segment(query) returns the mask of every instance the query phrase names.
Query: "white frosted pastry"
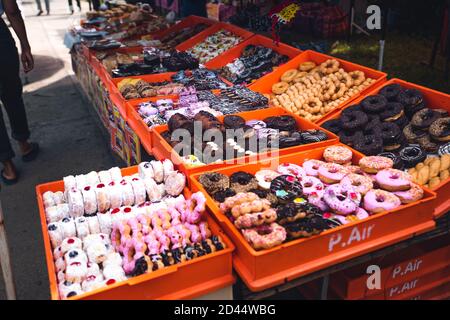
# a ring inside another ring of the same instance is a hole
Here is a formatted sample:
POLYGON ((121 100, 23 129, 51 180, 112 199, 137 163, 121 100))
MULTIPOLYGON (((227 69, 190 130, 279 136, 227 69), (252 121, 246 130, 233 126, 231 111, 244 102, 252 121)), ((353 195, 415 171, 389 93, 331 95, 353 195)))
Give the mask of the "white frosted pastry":
POLYGON ((98 172, 98 177, 99 175, 100 182, 106 185, 113 181, 112 180, 111 175, 109 171, 102 171, 98 172))
POLYGON ((97 202, 98 211, 101 212, 105 212, 110 209, 110 202, 108 189, 105 184, 101 183, 95 187, 95 190, 97 202))
POLYGON ((133 189, 134 197, 134 204, 137 205, 141 204, 145 202, 147 197, 145 185, 142 179, 138 177, 134 177, 133 179, 132 177, 131 184, 133 189))
POLYGON ((140 178, 145 180, 146 179, 150 178, 152 179, 154 178, 154 174, 152 166, 150 162, 143 162, 138 165, 138 174, 140 178))
POLYGON ((126 206, 121 208, 122 214, 121 220, 128 220, 136 216, 136 212, 134 208, 135 207, 127 206, 126 206))
POLYGON ((119 267, 122 266, 122 258, 120 254, 116 252, 114 252, 108 254, 104 262, 103 261, 103 266, 104 268, 110 265, 119 266, 119 267))
POLYGON ((63 257, 63 253, 61 247, 62 246, 60 246, 56 247, 53 251, 53 257, 54 261, 55 261, 60 258, 63 257))
POLYGON ((71 188, 67 193, 67 198, 71 217, 79 217, 83 215, 84 213, 84 204, 82 195, 81 191, 75 188, 71 188))
POLYGON ((89 227, 87 220, 85 217, 80 217, 76 219, 75 220, 75 224, 77 232, 77 237, 81 239, 90 234, 89 227))
POLYGON ((82 249, 78 248, 75 248, 71 249, 64 254, 64 260, 66 264, 66 266, 71 264, 74 261, 82 262, 83 264, 87 264, 88 260, 88 258, 86 254, 82 249))
POLYGON ((75 221, 73 218, 67 217, 65 218, 63 218, 60 222, 60 226, 62 230, 63 234, 63 238, 76 237, 76 230, 75 221))
POLYGON ((66 203, 66 200, 63 192, 62 191, 58 191, 53 194, 53 198, 56 206, 57 205, 58 205, 66 203))
POLYGON ((57 205, 56 204, 54 200, 54 193, 51 191, 46 191, 42 196, 43 201, 45 209, 46 208, 52 207, 57 205))
POLYGON ((83 249, 86 251, 88 247, 96 242, 101 242, 105 244, 108 243, 104 238, 104 234, 97 233, 95 234, 91 234, 87 236, 83 239, 83 249))
POLYGON ((70 217, 70 212, 69 205, 66 203, 61 203, 56 206, 58 213, 58 214, 61 218, 62 219, 70 217))
POLYGON ((92 171, 85 175, 85 176, 86 185, 94 186, 100 183, 99 177, 97 172, 96 171, 92 171))
POLYGON ((73 261, 67 264, 66 265, 66 271, 65 269, 66 280, 72 282, 80 283, 85 279, 87 272, 87 264, 79 261, 73 261))
POLYGON ((118 208, 122 206, 122 187, 120 183, 121 182, 116 182, 112 181, 112 182, 108 184, 108 190, 110 201, 110 208, 115 209, 113 208, 118 208))
POLYGON ((122 179, 122 174, 120 168, 116 167, 114 167, 108 170, 110 174, 112 181, 116 182, 120 182, 122 179))
POLYGON ((164 183, 159 183, 161 184, 157 184, 157 186, 161 195, 162 199, 167 194, 164 183))
POLYGON ((158 186, 154 179, 150 178, 148 178, 144 180, 144 183, 148 197, 151 202, 156 202, 161 201, 162 197, 160 190, 158 187, 158 186))
POLYGON ((164 170, 163 165, 161 161, 153 160, 150 163, 152 167, 154 175, 154 180, 158 183, 159 183, 163 182, 164 178, 164 170))
POLYGON ((47 228, 51 243, 53 248, 60 246, 63 241, 64 237, 62 229, 60 226, 61 225, 57 222, 52 222, 54 223, 50 223, 47 228))
POLYGON ((58 272, 57 273, 57 277, 58 283, 60 283, 64 281, 65 281, 65 275, 64 271, 60 271, 58 272))
POLYGON ((111 209, 109 212, 111 220, 111 229, 115 222, 118 222, 124 219, 123 210, 122 212, 122 207, 120 208, 111 209))
POLYGON ((104 279, 102 275, 100 274, 98 275, 87 275, 85 280, 82 283, 82 288, 84 291, 85 292, 89 292, 95 290, 104 286, 104 282, 103 284, 104 279))
POLYGON ((76 237, 69 237, 71 238, 66 238, 62 241, 61 246, 61 250, 63 255, 70 250, 75 249, 82 249, 82 240, 76 237))
POLYGON ((93 215, 89 216, 86 216, 86 218, 88 222, 89 230, 90 234, 97 234, 101 232, 99 221, 97 215, 93 215))
POLYGON ((70 175, 63 178, 63 179, 65 191, 68 191, 73 188, 77 188, 76 180, 74 176, 72 175, 70 175))
POLYGON ((88 262, 87 265, 87 275, 101 275, 101 273, 100 268, 98 264, 93 262, 88 262))
POLYGON ((76 184, 77 188, 80 189, 84 188, 87 184, 86 178, 85 175, 81 174, 82 175, 77 175, 75 176, 76 184))
POLYGON ((83 293, 81 286, 79 283, 73 283, 69 281, 62 281, 58 286, 59 291, 61 299, 66 299, 80 294, 83 293))
POLYGON ((103 274, 106 279, 112 278, 115 279, 119 279, 119 281, 125 280, 126 278, 125 273, 122 267, 114 264, 109 264, 109 265, 103 268, 103 274))
POLYGON ((186 182, 186 178, 184 174, 174 171, 170 172, 165 178, 165 184, 164 182, 166 192, 171 196, 175 197, 181 194, 185 186, 186 182))
POLYGON ((183 194, 181 194, 176 197, 165 197, 163 200, 164 203, 166 203, 167 207, 176 207, 178 204, 183 203, 186 201, 183 194))
POLYGON ((47 223, 57 222, 63 218, 60 211, 58 211, 58 207, 55 205, 56 206, 48 207, 45 210, 45 212, 47 223))
POLYGON ((163 164, 164 179, 171 173, 174 171, 175 171, 174 166, 171 160, 167 159, 165 159, 164 161, 163 159, 162 166, 163 164))
MULTIPOLYGON (((100 213, 100 211, 97 215, 97 216, 99 223, 101 233, 109 234, 111 233, 112 225, 111 215, 110 212, 100 213)), ((116 209, 112 209, 110 210, 114 210, 116 209)))
POLYGON ((122 206, 130 206, 134 205, 134 201, 135 199, 133 189, 131 183, 130 183, 124 179, 120 182, 122 189, 122 206))
POLYGON ((84 212, 87 214, 93 214, 97 212, 98 211, 97 204, 97 198, 96 193, 93 187, 88 185, 89 186, 86 186, 82 189, 81 190, 83 198, 84 206, 84 212))
POLYGON ((56 273, 58 273, 62 271, 65 271, 66 265, 64 258, 58 258, 55 262, 55 267, 56 273))
POLYGON ((101 241, 95 241, 97 242, 93 242, 87 247, 86 251, 88 258, 89 262, 102 263, 106 258, 107 254, 107 250, 105 244, 101 241))

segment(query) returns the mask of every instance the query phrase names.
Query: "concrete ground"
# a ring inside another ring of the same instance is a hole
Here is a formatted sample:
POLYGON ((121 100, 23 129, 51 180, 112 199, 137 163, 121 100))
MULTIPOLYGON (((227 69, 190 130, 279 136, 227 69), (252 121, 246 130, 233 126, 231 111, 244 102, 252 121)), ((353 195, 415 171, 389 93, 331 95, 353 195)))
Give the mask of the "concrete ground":
MULTIPOLYGON (((13 186, 2 186, 0 197, 4 211, 7 235, 9 243, 18 299, 49 299, 49 289, 42 235, 35 194, 35 185, 43 183, 58 180, 67 175, 75 173, 86 173, 92 170, 99 170, 111 167, 117 164, 115 159, 109 149, 109 141, 104 137, 96 119, 91 114, 90 106, 80 93, 71 68, 68 50, 63 44, 64 33, 71 24, 79 21, 80 14, 69 15, 67 1, 50 1, 51 15, 35 17, 37 10, 34 1, 27 0, 22 3, 22 9, 35 62, 35 69, 24 78, 24 98, 33 140, 39 142, 42 150, 38 159, 30 163, 23 163, 18 155, 15 162, 21 175, 19 183, 13 186)), ((0 300, 5 299, 4 284, 0 275, 0 300)), ((82 2, 83 10, 88 11, 88 3, 82 2)), ((15 146, 16 153, 19 154, 17 146, 15 146)))

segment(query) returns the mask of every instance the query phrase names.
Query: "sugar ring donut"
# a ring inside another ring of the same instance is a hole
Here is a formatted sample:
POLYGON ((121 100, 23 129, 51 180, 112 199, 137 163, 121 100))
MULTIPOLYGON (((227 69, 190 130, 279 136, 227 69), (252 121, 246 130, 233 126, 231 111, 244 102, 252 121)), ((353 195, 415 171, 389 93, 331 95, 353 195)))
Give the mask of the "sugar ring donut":
POLYGON ((348 73, 352 80, 353 80, 353 84, 354 86, 358 86, 362 84, 366 79, 365 80, 365 76, 364 72, 360 71, 356 70, 358 71, 353 71, 348 73))
POLYGON ((411 187, 412 176, 407 173, 400 170, 394 169, 385 169, 378 172, 375 177, 376 181, 381 188, 388 191, 402 191, 409 190, 411 187))
POLYGON ((347 164, 351 162, 352 158, 352 152, 349 148, 341 146, 332 146, 325 149, 323 154, 323 158, 324 158, 326 162, 330 162, 340 164, 347 164))
POLYGON ((286 237, 286 231, 283 227, 276 223, 272 223, 269 225, 265 225, 255 228, 248 229, 242 230, 242 233, 245 238, 255 250, 268 249, 274 247, 280 244, 285 241, 286 237))
POLYGON ((281 77, 281 81, 289 83, 289 82, 293 81, 296 76, 297 76, 299 71, 295 69, 290 69, 283 73, 283 75, 281 77))
POLYGON ((355 191, 353 188, 345 186, 339 184, 335 184, 327 187, 324 193, 323 199, 332 210, 336 213, 345 216, 354 213, 358 208, 361 201, 361 194, 355 191))
POLYGON ((378 156, 368 156, 361 158, 359 162, 359 165, 362 170, 367 173, 374 174, 381 170, 388 169, 392 168, 394 163, 392 159, 386 157, 378 156))
POLYGON ((234 221, 234 225, 239 229, 244 229, 251 228, 259 226, 263 224, 269 224, 276 221, 277 217, 277 212, 273 209, 269 209, 262 212, 245 214, 240 216, 234 221))
POLYGON ((298 69, 303 72, 308 72, 312 70, 317 67, 316 63, 315 63, 311 61, 307 61, 300 64, 298 69))
POLYGON ((274 179, 281 174, 277 172, 272 170, 261 170, 257 172, 256 171, 255 177, 258 182, 259 187, 263 189, 268 190, 273 179, 274 179))
POLYGON ((373 183, 371 178, 361 175, 352 173, 347 175, 341 180, 340 184, 347 187, 353 187, 357 192, 362 194, 363 195, 364 195, 373 188, 373 183))
POLYGON ((364 200, 364 209, 372 213, 379 213, 385 211, 394 209, 401 205, 400 199, 395 195, 393 193, 382 190, 376 189, 372 189, 365 195, 364 200))
POLYGON ((319 167, 318 172, 318 176, 321 181, 327 184, 331 184, 338 183, 342 180, 347 173, 343 166, 340 165, 335 163, 325 163, 319 167))
POLYGON ((341 82, 337 83, 333 94, 331 98, 333 100, 337 100, 343 97, 347 89, 347 86, 343 83, 339 83, 341 82))
POLYGON ((321 69, 319 70, 325 74, 331 74, 337 72, 339 69, 340 64, 337 60, 333 59, 329 59, 320 65, 321 69))
POLYGON ((296 178, 300 178, 304 176, 306 174, 304 170, 301 166, 294 164, 287 163, 283 163, 278 166, 277 170, 280 174, 287 175, 292 175, 296 177, 296 178))
POLYGON ((306 72, 299 72, 295 77, 293 80, 294 84, 295 83, 301 82, 302 79, 308 75, 308 73, 306 72))
POLYGON ((308 196, 308 200, 311 197, 315 197, 322 198, 324 191, 325 188, 323 183, 317 178, 309 176, 304 176, 300 182, 302 186, 303 190, 303 193, 308 196))
POLYGON ((289 88, 289 84, 287 82, 281 81, 282 82, 275 83, 272 87, 272 92, 277 95, 285 93, 288 89, 289 88))

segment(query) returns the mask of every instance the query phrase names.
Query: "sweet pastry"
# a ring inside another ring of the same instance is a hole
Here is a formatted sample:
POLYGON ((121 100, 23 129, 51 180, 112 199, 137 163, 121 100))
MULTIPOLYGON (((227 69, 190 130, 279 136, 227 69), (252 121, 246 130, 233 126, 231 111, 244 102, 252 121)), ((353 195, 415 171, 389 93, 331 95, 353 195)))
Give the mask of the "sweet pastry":
POLYGON ((392 193, 383 190, 377 189, 371 189, 364 197, 364 208, 371 213, 379 213, 385 211, 392 210, 400 206, 401 202, 399 198, 392 193))
POLYGON ((291 175, 281 175, 272 180, 270 187, 270 191, 282 202, 287 202, 295 199, 296 198, 302 198, 303 194, 302 186, 298 180, 298 179, 291 175))
POLYGON ((266 225, 255 228, 247 229, 243 229, 242 233, 244 237, 255 250, 269 249, 278 245, 282 243, 286 238, 286 231, 283 227, 276 223, 271 223, 270 225, 266 225))
POLYGON ((222 190, 229 188, 230 184, 230 179, 226 176, 222 174, 218 173, 205 173, 200 176, 198 180, 209 194, 214 194, 222 190))
POLYGON ((365 172, 371 174, 375 174, 380 171, 385 169, 389 169, 393 167, 394 163, 394 162, 391 158, 379 156, 368 156, 360 159, 359 164, 360 168, 365 172))
POLYGON ((395 169, 383 169, 376 174, 375 178, 378 185, 383 189, 389 191, 401 191, 410 190, 411 186, 412 177, 408 174, 402 171, 395 169))
POLYGON ((321 181, 327 184, 331 184, 338 183, 342 180, 347 173, 347 172, 344 167, 338 164, 334 163, 326 163, 322 165, 321 165, 318 170, 318 176, 321 181))
POLYGON ((255 177, 252 175, 248 173, 241 171, 233 173, 230 177, 230 188, 234 190, 236 193, 245 192, 258 187, 258 183, 255 177))
POLYGON ((345 216, 351 214, 357 210, 361 201, 361 194, 357 192, 354 188, 340 184, 334 184, 326 188, 324 194, 323 199, 332 210, 336 213, 345 216))
POLYGON ((331 146, 333 147, 329 147, 324 150, 323 156, 326 162, 330 162, 338 164, 346 164, 350 163, 352 158, 352 154, 351 150, 345 147, 339 146, 331 146))

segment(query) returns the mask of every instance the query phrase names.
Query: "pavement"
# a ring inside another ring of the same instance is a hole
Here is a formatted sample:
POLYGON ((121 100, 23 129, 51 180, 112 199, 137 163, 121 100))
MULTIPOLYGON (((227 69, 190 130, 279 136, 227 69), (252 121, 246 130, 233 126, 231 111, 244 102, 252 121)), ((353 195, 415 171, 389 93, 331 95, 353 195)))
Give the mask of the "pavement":
MULTIPOLYGON (((71 68, 70 56, 68 50, 63 44, 64 33, 70 25, 79 22, 80 12, 70 16, 67 1, 50 1, 51 15, 36 16, 37 10, 34 1, 22 1, 22 13, 25 20, 28 36, 35 59, 35 69, 24 77, 24 99, 32 135, 31 140, 39 143, 42 151, 36 161, 29 163, 23 163, 18 155, 14 160, 21 175, 19 183, 13 186, 1 186, 0 199, 4 212, 6 230, 9 243, 17 295, 17 299, 49 299, 49 286, 41 228, 35 193, 35 185, 43 183, 58 180, 67 175, 77 173, 86 173, 93 170, 102 170, 120 164, 109 150, 109 141, 104 135, 88 101, 82 95, 71 68)), ((0 300, 6 298, 3 280, 0 275, 0 300)), ((88 10, 88 2, 82 2, 84 11, 88 10)), ((18 146, 13 142, 17 154, 19 155, 18 146)))

